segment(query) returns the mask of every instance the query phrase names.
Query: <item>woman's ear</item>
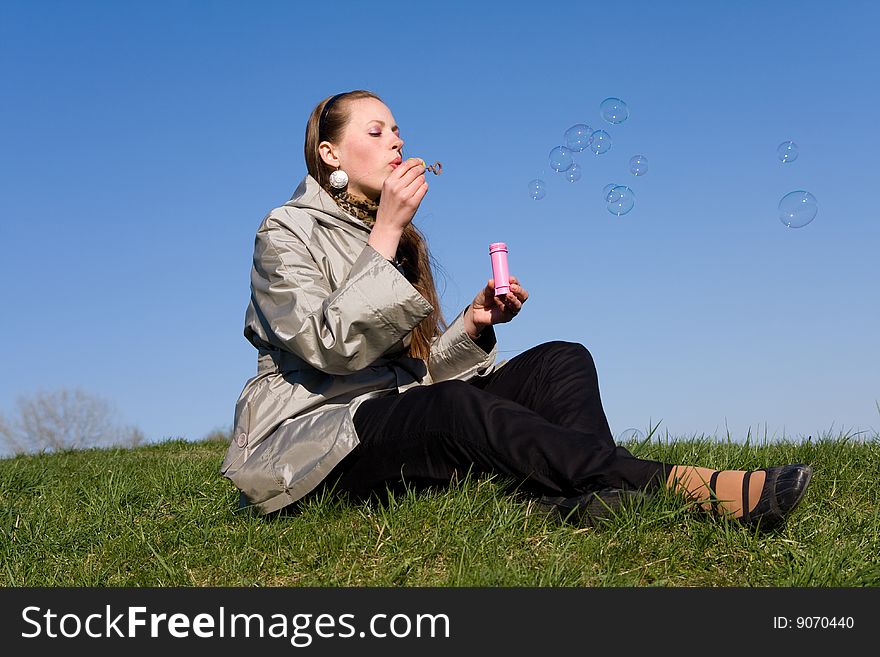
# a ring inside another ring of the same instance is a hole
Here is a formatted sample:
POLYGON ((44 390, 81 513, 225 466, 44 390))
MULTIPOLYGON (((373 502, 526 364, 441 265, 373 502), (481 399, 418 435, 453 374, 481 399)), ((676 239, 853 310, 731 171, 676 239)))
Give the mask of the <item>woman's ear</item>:
POLYGON ((330 142, 326 141, 322 141, 318 147, 319 154, 324 163, 331 167, 337 168, 341 165, 336 150, 330 142))

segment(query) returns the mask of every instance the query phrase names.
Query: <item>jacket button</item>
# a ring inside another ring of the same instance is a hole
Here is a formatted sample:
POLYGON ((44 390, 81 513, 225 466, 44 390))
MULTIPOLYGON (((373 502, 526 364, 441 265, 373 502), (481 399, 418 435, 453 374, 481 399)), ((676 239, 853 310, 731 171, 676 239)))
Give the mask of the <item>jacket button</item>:
POLYGON ((246 433, 242 433, 238 435, 237 439, 237 443, 240 448, 244 448, 247 443, 247 435, 246 433))

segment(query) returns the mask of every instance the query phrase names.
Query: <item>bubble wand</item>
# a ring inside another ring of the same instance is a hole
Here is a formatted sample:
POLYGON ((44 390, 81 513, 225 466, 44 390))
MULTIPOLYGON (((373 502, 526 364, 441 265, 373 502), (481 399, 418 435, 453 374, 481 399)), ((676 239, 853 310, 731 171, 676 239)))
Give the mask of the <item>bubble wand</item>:
POLYGON ((435 162, 431 165, 426 164, 426 162, 421 158, 411 158, 414 159, 418 159, 427 170, 439 176, 442 171, 442 164, 439 162, 435 162))

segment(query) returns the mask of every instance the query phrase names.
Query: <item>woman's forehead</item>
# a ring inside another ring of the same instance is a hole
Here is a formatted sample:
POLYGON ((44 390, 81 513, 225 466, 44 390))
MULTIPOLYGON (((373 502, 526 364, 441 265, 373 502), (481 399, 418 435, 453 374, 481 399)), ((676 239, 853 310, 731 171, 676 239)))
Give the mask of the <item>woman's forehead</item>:
POLYGON ((382 102, 373 98, 362 98, 351 101, 350 106, 350 123, 365 124, 375 121, 379 121, 390 125, 394 125, 394 119, 389 108, 382 102))

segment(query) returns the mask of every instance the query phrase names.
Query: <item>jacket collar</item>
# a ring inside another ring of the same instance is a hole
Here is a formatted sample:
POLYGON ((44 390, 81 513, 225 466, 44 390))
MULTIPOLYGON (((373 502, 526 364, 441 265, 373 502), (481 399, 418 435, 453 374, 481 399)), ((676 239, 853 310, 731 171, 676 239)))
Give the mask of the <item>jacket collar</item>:
POLYGON ((308 210, 326 223, 335 224, 342 222, 370 232, 370 227, 362 221, 344 212, 336 203, 332 196, 318 184, 312 176, 307 174, 300 183, 285 206, 300 208, 308 210))

